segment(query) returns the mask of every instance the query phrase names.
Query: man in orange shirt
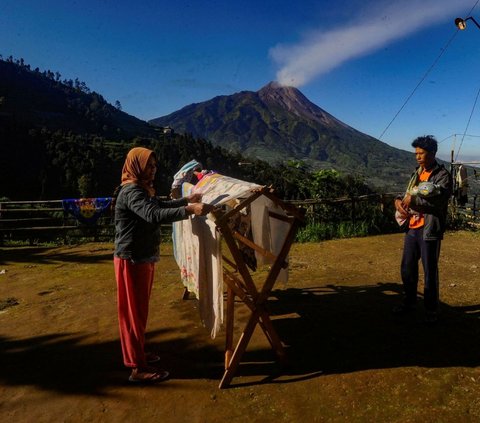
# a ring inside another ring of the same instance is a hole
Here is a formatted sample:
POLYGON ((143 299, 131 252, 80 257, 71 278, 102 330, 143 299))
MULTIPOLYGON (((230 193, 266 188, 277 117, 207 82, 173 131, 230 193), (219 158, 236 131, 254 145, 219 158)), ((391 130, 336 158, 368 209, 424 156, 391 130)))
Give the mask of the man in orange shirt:
POLYGON ((395 198, 395 207, 401 218, 407 219, 407 230, 404 241, 404 247, 401 265, 401 273, 405 296, 403 303, 392 310, 395 315, 403 315, 414 310, 417 298, 417 289, 419 273, 419 260, 421 259, 424 272, 424 304, 426 312, 425 319, 426 323, 435 323, 438 318, 439 286, 438 275, 438 263, 441 242, 446 224, 448 202, 452 191, 452 185, 451 176, 444 166, 436 162, 437 142, 433 136, 428 135, 416 138, 412 143, 415 153, 418 167, 412 176, 404 197, 395 198))

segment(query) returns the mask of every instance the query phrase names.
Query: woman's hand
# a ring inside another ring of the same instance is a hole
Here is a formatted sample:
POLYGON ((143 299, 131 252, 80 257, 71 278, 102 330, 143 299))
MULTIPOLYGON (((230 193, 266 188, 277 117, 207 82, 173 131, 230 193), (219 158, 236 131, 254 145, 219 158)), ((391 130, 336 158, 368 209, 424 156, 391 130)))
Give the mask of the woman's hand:
POLYGON ((200 203, 202 198, 202 194, 200 193, 195 193, 186 197, 188 203, 200 203))
POLYGON ((188 214, 194 214, 199 216, 203 216, 207 214, 212 211, 215 207, 213 205, 204 203, 200 203, 196 202, 198 203, 192 203, 187 205, 185 208, 188 214))

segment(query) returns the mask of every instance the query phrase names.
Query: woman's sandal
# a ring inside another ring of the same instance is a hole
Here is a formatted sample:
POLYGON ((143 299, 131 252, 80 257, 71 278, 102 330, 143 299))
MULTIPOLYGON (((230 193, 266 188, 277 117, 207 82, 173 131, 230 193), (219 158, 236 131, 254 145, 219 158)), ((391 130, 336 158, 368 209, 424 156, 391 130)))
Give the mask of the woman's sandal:
POLYGON ((169 372, 165 370, 157 369, 147 368, 145 369, 133 369, 131 374, 128 379, 129 382, 139 384, 149 384, 161 382, 165 380, 169 377, 169 372))

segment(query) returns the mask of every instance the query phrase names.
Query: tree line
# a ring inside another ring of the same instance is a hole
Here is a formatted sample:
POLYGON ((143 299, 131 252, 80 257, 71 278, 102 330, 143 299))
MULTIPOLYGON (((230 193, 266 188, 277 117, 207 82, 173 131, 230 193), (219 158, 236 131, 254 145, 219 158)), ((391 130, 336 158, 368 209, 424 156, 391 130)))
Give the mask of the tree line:
POLYGON ((296 163, 279 163, 273 166, 263 161, 246 159, 238 153, 231 153, 202 139, 197 139, 188 134, 159 134, 155 137, 135 137, 129 140, 111 140, 95 134, 76 134, 69 131, 29 128, 13 125, 1 125, 0 132, 3 140, 0 144, 0 168, 2 184, 0 196, 18 200, 52 199, 110 195, 118 184, 124 159, 129 149, 136 146, 142 146, 152 149, 158 157, 158 168, 156 184, 160 195, 167 195, 175 174, 182 165, 193 159, 200 161, 205 168, 236 178, 264 185, 271 185, 284 199, 331 198, 371 193, 370 188, 359 179, 330 170, 311 172, 296 163))

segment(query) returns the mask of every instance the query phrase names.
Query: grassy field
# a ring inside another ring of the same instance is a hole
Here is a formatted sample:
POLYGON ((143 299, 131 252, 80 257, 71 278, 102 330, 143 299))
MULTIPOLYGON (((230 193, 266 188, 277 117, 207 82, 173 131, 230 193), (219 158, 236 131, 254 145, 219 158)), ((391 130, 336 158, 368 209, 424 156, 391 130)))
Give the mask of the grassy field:
MULTIPOLYGON (((290 365, 279 367, 262 331, 256 331, 230 388, 219 391, 218 384, 223 372, 224 332, 212 340, 199 321, 196 300, 181 300, 182 288, 170 244, 163 245, 152 296, 148 335, 148 345, 162 356, 162 365, 171 371, 171 379, 157 386, 147 387, 130 386, 126 381, 128 373, 122 366, 118 337, 111 244, 89 244, 67 247, 13 247, 0 250, 0 421, 31 422, 121 422, 148 421, 183 422, 475 422, 480 421, 480 236, 476 232, 447 233, 442 249, 441 264, 441 320, 435 327, 423 324, 423 306, 409 319, 393 318, 389 310, 402 299, 399 266, 403 236, 399 234, 293 245, 290 259, 290 280, 286 286, 277 285, 268 303, 275 327, 287 350, 290 365)), ((250 312, 239 302, 236 311, 235 334, 239 337, 250 312)), ((265 271, 259 271, 256 277, 261 280, 265 271)))

